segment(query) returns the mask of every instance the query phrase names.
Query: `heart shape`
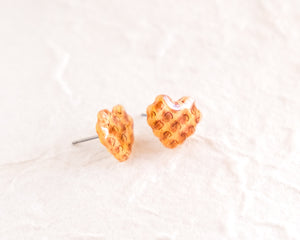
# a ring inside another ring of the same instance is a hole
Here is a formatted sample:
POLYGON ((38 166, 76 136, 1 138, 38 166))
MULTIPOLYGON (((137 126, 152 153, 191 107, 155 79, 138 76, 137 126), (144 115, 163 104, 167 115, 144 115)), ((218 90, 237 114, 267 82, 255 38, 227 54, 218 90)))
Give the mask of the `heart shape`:
POLYGON ((159 95, 152 104, 148 106, 147 111, 147 121, 150 127, 152 128, 154 135, 158 137, 165 147, 174 148, 181 144, 190 136, 195 132, 196 125, 198 124, 201 118, 201 113, 195 105, 195 101, 190 97, 183 97, 177 101, 173 101, 169 96, 165 95, 159 95))
POLYGON ((133 122, 132 117, 127 114, 123 106, 119 105, 113 106, 112 112, 110 112, 106 109, 102 110, 98 112, 97 119, 96 130, 98 135, 101 142, 107 149, 117 159, 121 162, 127 160, 131 152, 132 146, 134 141, 133 128, 133 122))

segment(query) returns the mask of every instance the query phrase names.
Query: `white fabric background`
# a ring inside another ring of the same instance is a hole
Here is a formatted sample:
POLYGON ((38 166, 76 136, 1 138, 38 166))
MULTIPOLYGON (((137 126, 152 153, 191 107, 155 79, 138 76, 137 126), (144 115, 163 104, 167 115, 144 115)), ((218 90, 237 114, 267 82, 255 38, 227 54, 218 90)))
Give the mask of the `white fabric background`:
POLYGON ((0 179, 0 239, 70 239, 74 240, 131 239, 155 239, 159 240, 192 239, 300 239, 300 26, 300 0, 198 1, 141 0, 111 1, 56 0, 50 1, 26 0, 0 0, 0 179), (174 100, 186 95, 194 96, 203 116, 196 133, 181 146, 173 150, 164 148, 140 115, 159 93, 169 94, 174 100), (133 152, 128 162, 120 163, 110 155, 97 139, 72 147, 72 140, 95 134, 97 110, 109 108, 118 103, 122 103, 135 120, 135 142, 133 152))

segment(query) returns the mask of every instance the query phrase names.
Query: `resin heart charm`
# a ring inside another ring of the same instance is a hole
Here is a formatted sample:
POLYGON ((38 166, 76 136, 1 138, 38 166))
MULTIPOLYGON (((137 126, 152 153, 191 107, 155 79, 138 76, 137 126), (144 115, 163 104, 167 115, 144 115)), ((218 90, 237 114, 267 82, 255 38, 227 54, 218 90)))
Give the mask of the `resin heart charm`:
POLYGON ((133 128, 133 121, 131 117, 126 112, 123 106, 119 105, 113 106, 112 113, 105 109, 98 112, 98 120, 96 126, 96 130, 98 135, 101 142, 108 150, 117 159, 121 162, 127 160, 131 152, 132 146, 134 141, 133 128))
POLYGON ((185 139, 192 135, 195 131, 196 126, 199 122, 201 118, 201 113, 196 107, 193 99, 189 97, 183 97, 177 101, 173 101, 169 96, 165 95, 159 95, 152 104, 148 106, 147 111, 147 121, 150 127, 152 128, 154 135, 158 137, 165 147, 174 148, 183 143, 185 139))

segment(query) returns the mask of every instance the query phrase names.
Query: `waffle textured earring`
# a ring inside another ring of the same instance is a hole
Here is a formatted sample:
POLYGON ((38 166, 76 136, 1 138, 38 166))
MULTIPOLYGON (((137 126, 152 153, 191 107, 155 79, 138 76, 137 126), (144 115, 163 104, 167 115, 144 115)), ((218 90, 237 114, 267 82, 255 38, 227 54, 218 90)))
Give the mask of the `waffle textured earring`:
POLYGON ((173 101, 169 96, 165 95, 159 95, 152 104, 148 106, 147 111, 147 121, 149 125, 152 129, 155 136, 157 136, 164 146, 170 148, 174 148, 183 143, 185 139, 192 135, 195 131, 196 126, 199 122, 201 118, 201 114, 195 105, 195 101, 190 97, 183 97, 177 101, 173 101))
POLYGON ((133 121, 132 117, 127 114, 123 106, 119 105, 113 106, 112 113, 105 109, 98 112, 98 120, 96 126, 96 130, 98 134, 99 138, 101 142, 108 150, 111 153, 120 161, 124 161, 127 160, 131 152, 132 146, 134 141, 133 128, 133 121))
POLYGON ((96 131, 98 135, 82 139, 72 142, 74 144, 99 138, 101 142, 114 157, 121 162, 127 160, 131 153, 132 147, 134 141, 133 128, 133 120, 131 116, 127 114, 123 106, 119 105, 113 106, 112 112, 110 112, 106 109, 99 111, 97 116, 96 131))

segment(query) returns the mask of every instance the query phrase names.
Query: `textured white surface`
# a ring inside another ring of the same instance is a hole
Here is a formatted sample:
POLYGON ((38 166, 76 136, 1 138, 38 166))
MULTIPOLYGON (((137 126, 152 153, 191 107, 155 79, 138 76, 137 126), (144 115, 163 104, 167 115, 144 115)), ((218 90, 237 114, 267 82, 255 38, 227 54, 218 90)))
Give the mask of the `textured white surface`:
POLYGON ((0 239, 72 239, 76 240, 145 239, 167 240, 180 239, 300 239, 300 43, 300 0, 164 1, 160 0, 96 1, 66 0, 40 1, 0 0, 0 115, 0 239), (166 93, 175 99, 188 95, 194 96, 203 115, 196 133, 181 146, 172 150, 163 147, 140 115, 158 94, 166 93), (122 103, 135 120, 135 144, 130 160, 120 164, 101 146, 98 140, 73 146, 70 141, 95 134, 96 112, 104 107, 110 109, 117 103, 122 103))

